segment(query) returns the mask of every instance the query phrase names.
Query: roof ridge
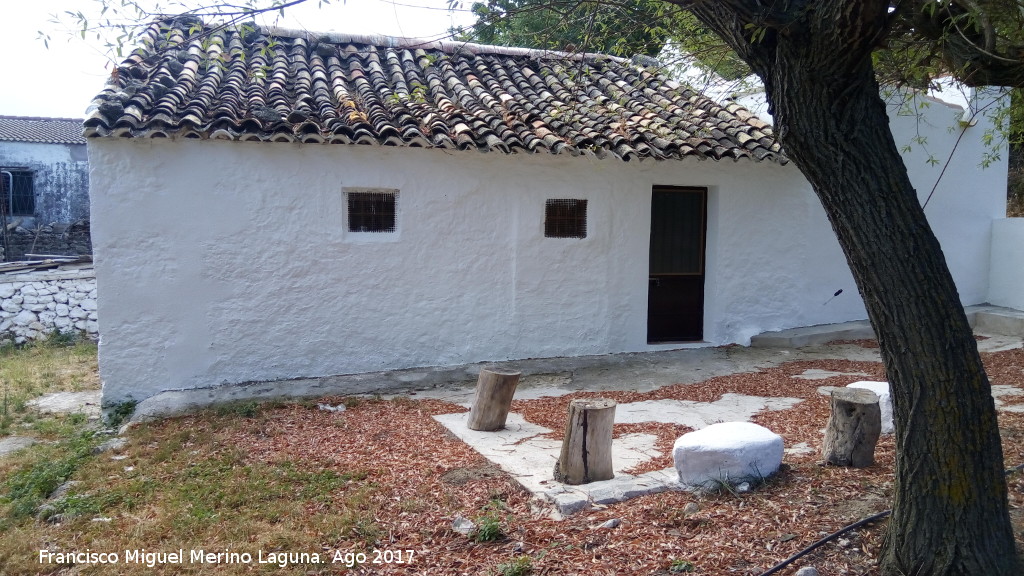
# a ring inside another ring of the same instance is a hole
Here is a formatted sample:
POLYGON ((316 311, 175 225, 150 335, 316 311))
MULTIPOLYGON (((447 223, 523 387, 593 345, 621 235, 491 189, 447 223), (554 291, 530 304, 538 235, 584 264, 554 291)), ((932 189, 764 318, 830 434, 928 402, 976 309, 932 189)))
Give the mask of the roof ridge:
POLYGON ((328 42, 334 44, 350 43, 371 45, 380 47, 437 50, 447 53, 488 54, 496 54, 508 56, 524 56, 532 58, 570 59, 590 61, 595 60, 609 60, 619 63, 630 63, 630 59, 597 52, 573 52, 482 44, 467 41, 435 39, 368 34, 357 34, 341 32, 317 32, 299 29, 270 26, 257 26, 260 32, 269 36, 284 37, 328 42))

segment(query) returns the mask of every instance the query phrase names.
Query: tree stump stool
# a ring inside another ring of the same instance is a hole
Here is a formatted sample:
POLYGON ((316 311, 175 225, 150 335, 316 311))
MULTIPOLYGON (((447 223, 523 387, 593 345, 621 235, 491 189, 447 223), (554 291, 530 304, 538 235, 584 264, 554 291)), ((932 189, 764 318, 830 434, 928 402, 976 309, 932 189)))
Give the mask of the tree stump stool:
POLYGON ((515 391, 521 375, 519 371, 504 371, 493 368, 482 368, 479 374, 474 399, 469 416, 467 425, 470 429, 480 431, 496 431, 505 427, 507 417, 515 391))
POLYGON ((874 464, 874 451, 881 432, 881 415, 878 395, 868 389, 856 388, 838 388, 832 392, 831 413, 827 426, 822 451, 824 460, 828 464, 861 468, 874 464))
POLYGON ((576 485, 614 478, 612 463, 612 433, 616 403, 612 399, 597 399, 577 399, 570 402, 565 433, 560 455, 554 469, 554 479, 565 484, 576 485))

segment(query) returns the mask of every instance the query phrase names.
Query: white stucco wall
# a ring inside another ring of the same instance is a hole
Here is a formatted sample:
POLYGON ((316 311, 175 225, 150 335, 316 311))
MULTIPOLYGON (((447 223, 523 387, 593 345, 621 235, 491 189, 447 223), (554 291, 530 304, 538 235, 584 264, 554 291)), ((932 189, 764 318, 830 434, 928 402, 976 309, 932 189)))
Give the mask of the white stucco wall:
POLYGON ((993 222, 989 303, 996 305, 1024 310, 1024 218, 1004 218, 993 222))
MULTIPOLYGON (((96 140, 91 142, 93 240, 99 286, 100 365, 105 404, 146 398, 162 390, 494 360, 652 350, 646 342, 650 202, 652 185, 698 186, 709 188, 704 340, 711 344, 748 343, 751 336, 764 331, 865 318, 865 312, 840 249, 812 190, 794 166, 706 161, 625 163, 613 160, 370 147, 183 141, 96 140), (398 233, 370 238, 345 233, 343 188, 399 189, 398 233), (588 237, 580 240, 543 237, 544 200, 551 198, 588 198, 588 237)), ((937 192, 927 213, 941 225, 984 227, 984 233, 939 232, 959 239, 952 267, 968 304, 987 298, 989 200, 937 192)))
POLYGON ((940 242, 964 305, 984 304, 989 299, 989 264, 993 220, 1006 217, 1007 155, 1005 148, 986 143, 987 136, 993 136, 995 130, 991 118, 997 104, 971 93, 973 113, 958 106, 920 97, 893 104, 890 109, 891 124, 897 146, 904 150, 903 156, 911 179, 923 204, 927 201, 925 212, 940 242))

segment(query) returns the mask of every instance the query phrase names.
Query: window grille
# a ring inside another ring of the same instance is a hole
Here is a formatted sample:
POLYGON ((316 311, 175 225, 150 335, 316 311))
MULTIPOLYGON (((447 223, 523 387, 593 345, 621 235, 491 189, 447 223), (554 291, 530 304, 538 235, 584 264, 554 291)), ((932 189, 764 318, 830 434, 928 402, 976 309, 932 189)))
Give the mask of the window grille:
POLYGON ((383 233, 396 232, 396 200, 397 194, 393 192, 347 192, 348 218, 348 231, 353 232, 372 232, 383 233))
POLYGON ((545 206, 545 237, 556 238, 585 238, 587 234, 587 199, 547 199, 545 206))
POLYGON ((0 169, 0 209, 4 210, 5 214, 11 216, 33 216, 35 212, 35 202, 33 182, 33 173, 29 171, 0 169))

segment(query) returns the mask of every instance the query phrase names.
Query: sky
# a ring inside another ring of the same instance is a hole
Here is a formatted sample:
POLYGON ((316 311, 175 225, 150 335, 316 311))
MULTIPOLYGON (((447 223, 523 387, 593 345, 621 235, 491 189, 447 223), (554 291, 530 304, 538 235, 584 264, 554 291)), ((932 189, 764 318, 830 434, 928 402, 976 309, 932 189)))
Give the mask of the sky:
MULTIPOLYGON (((51 22, 53 15, 71 11, 99 13, 97 0, 20 0, 6 5, 0 27, 0 115, 75 118, 83 118, 91 99, 100 91, 110 72, 112 58, 94 34, 84 40, 65 24, 51 22), (40 31, 50 36, 49 49, 39 38, 40 31)), ((330 31, 437 39, 445 36, 452 25, 467 25, 473 22, 466 3, 461 11, 449 12, 446 0, 333 0, 329 5, 317 8, 317 0, 308 0, 308 4, 290 8, 275 25, 321 32, 330 31)))

